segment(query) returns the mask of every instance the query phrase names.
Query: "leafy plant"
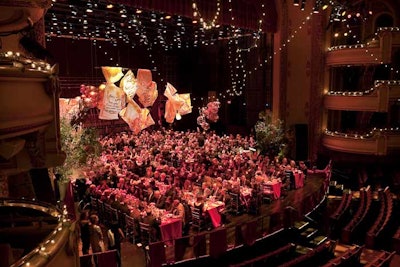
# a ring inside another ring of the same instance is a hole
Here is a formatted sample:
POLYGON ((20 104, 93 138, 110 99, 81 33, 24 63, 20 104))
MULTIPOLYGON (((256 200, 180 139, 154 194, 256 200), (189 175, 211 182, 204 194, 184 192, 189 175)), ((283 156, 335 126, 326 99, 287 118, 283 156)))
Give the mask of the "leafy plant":
POLYGON ((283 121, 277 119, 276 121, 272 121, 272 117, 270 112, 263 111, 259 113, 259 119, 255 125, 255 134, 257 146, 258 149, 262 154, 270 156, 272 158, 275 156, 282 156, 286 154, 287 146, 287 142, 286 133, 283 121))
POLYGON ((85 128, 80 125, 72 124, 71 125, 71 121, 66 118, 60 118, 60 128, 61 142, 62 150, 66 153, 66 158, 63 165, 55 168, 55 173, 61 174, 61 179, 69 180, 74 170, 83 168, 86 164, 89 161, 100 154, 101 150, 101 146, 98 140, 98 136, 97 132, 95 128, 85 128))

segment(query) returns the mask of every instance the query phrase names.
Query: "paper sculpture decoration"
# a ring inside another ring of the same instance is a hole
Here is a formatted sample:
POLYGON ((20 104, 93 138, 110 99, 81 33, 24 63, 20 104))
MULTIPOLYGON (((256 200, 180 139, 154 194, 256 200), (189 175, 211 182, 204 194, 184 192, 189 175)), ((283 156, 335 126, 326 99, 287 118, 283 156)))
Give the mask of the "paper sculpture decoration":
POLYGON ((119 112, 125 107, 126 103, 126 99, 124 91, 120 88, 113 84, 118 81, 123 76, 121 68, 115 67, 102 67, 102 71, 104 76, 106 80, 106 85, 104 91, 102 102, 100 108, 99 119, 108 120, 117 120, 119 112))
POLYGON ((180 115, 184 115, 188 114, 192 112, 192 109, 190 95, 191 94, 188 93, 184 94, 179 94, 179 97, 184 100, 184 104, 179 108, 178 112, 180 115))
POLYGON ((130 69, 121 80, 120 83, 120 87, 126 94, 128 98, 129 99, 133 99, 134 95, 135 96, 137 89, 137 81, 132 71, 130 69))
POLYGON ((139 102, 145 107, 149 107, 153 105, 158 96, 157 85, 156 83, 152 81, 152 75, 150 70, 146 69, 139 69, 137 73, 137 89, 136 93, 139 99, 139 102))
POLYGON ((181 115, 185 115, 191 112, 192 110, 190 98, 190 94, 177 94, 177 91, 175 87, 169 83, 167 83, 166 90, 165 88, 164 94, 168 99, 166 103, 164 117, 168 123, 173 123, 173 122, 175 118, 180 119, 181 115))
POLYGON ((133 100, 128 100, 128 104, 125 108, 121 110, 120 115, 123 120, 128 124, 130 129, 134 132, 133 133, 137 134, 142 130, 156 123, 154 121, 152 118, 148 109, 146 108, 140 108, 140 106, 133 100))

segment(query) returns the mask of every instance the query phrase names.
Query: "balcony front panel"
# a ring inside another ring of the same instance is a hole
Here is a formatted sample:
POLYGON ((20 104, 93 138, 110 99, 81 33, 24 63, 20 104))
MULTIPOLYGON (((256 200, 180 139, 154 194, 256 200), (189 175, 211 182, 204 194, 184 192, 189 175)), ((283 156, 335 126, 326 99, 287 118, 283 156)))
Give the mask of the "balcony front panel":
MULTIPOLYGON (((379 100, 377 95, 375 96, 344 96, 330 95, 326 95, 324 99, 324 105, 326 109, 333 110, 359 111, 365 111, 378 112, 383 108, 379 106, 379 100)), ((387 112, 387 104, 384 108, 387 112)))
POLYGON ((389 63, 390 59, 383 58, 382 53, 380 47, 373 47, 369 48, 361 47, 356 48, 347 48, 331 50, 326 53, 326 65, 329 66, 354 65, 361 65, 380 64, 381 62, 385 63, 389 63))
MULTIPOLYGON (((338 135, 325 134, 322 141, 323 145, 327 148, 331 150, 348 153, 370 155, 387 155, 387 140, 383 136, 379 137, 361 138, 355 138, 338 135)), ((399 146, 400 149, 400 143, 399 146)))

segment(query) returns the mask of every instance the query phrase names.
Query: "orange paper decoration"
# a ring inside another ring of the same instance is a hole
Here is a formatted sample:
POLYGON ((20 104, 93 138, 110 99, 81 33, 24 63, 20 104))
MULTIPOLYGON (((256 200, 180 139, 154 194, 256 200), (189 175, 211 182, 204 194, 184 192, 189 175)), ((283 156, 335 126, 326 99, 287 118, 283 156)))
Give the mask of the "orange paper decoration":
POLYGON ((156 83, 152 81, 152 75, 150 70, 144 69, 139 69, 137 75, 137 89, 136 94, 138 95, 139 101, 144 107, 149 107, 153 105, 158 96, 157 85, 156 83))

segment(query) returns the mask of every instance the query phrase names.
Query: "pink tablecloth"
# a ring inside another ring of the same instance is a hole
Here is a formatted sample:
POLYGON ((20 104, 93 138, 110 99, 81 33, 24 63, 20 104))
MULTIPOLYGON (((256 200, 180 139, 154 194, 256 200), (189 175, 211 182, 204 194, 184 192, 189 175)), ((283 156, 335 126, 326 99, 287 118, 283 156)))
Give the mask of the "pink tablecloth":
POLYGON ((162 239, 164 241, 169 241, 178 238, 182 237, 182 220, 179 218, 169 218, 161 223, 160 227, 162 239))
POLYGON ((219 227, 221 224, 221 216, 216 207, 214 208, 212 208, 207 210, 212 222, 213 226, 215 227, 219 227))
POLYGON ((218 201, 218 202, 211 203, 207 203, 207 207, 206 209, 211 219, 211 221, 214 227, 219 227, 221 224, 221 217, 220 210, 224 208, 224 206, 225 206, 223 202, 218 201))
POLYGON ((264 183, 269 186, 270 186, 273 192, 274 199, 279 199, 281 195, 281 189, 282 183, 279 181, 274 181, 270 182, 264 183))
POLYGON ((296 190, 298 188, 302 188, 304 185, 304 178, 305 176, 303 172, 295 171, 294 174, 295 182, 295 186, 296 190))

